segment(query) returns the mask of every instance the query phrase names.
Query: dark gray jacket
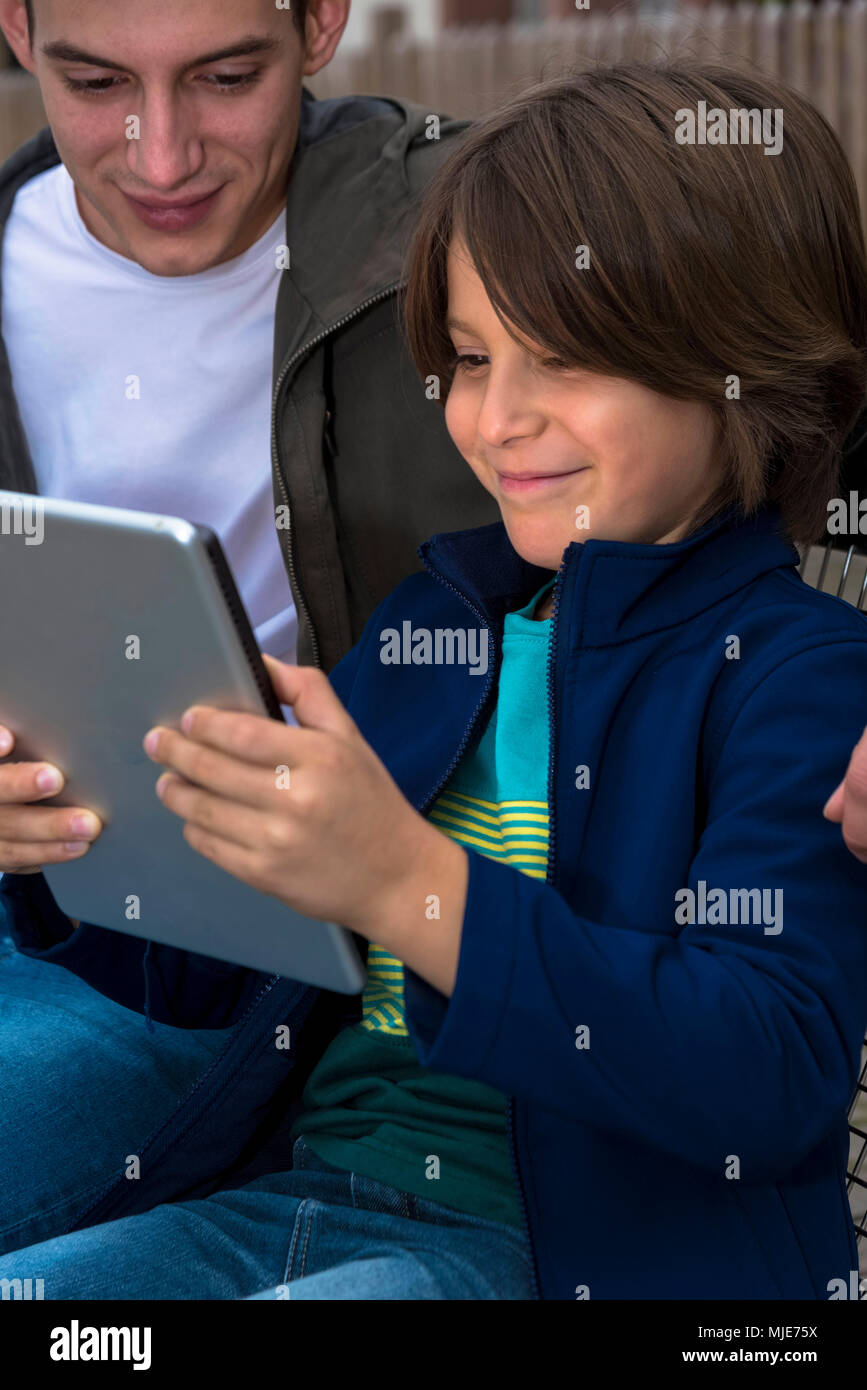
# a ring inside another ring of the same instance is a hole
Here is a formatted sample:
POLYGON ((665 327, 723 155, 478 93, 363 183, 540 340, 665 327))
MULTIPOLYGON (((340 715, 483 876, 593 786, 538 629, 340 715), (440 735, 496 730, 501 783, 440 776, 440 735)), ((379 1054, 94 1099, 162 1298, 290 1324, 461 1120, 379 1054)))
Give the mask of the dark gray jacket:
MULTIPOLYGON (((330 670, 358 639, 372 610, 408 573, 422 568, 415 548, 435 532, 461 529, 499 520, 498 508, 454 447, 446 431, 440 402, 428 400, 407 354, 397 315, 397 293, 412 209, 423 186, 466 123, 440 118, 440 140, 425 138, 428 111, 413 103, 368 96, 317 101, 305 88, 287 203, 287 235, 291 266, 282 276, 276 312, 272 414, 272 463, 275 507, 288 508, 290 525, 277 530, 299 619, 298 661, 330 670)), ((33 493, 38 490, 11 383, 7 352, 0 338, 0 487, 33 493)), ((60 161, 47 128, 22 147, 0 170, 0 236, 19 186, 60 161)), ((207 458, 190 464, 207 469, 207 458)))

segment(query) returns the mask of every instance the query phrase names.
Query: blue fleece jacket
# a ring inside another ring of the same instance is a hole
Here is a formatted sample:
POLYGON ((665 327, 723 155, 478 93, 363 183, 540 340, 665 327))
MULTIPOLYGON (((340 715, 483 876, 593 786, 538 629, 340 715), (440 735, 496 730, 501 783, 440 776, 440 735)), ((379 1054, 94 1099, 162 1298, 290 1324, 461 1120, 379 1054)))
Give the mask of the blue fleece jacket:
MULTIPOLYGON (((550 846, 545 882, 472 851, 456 987, 450 999, 407 970, 407 1024, 423 1065, 478 1079, 509 1094, 510 1140, 542 1298, 822 1299, 858 1265, 845 1188, 846 1123, 867 1015, 867 872, 820 813, 867 719, 867 616, 803 583, 773 506, 746 521, 731 508, 684 542, 659 546, 592 540, 567 546, 557 575, 548 676, 550 846)), ((5 876, 0 895, 19 948, 66 967, 125 1005, 142 1010, 147 973, 152 1015, 184 1027, 232 1026, 224 1053, 144 1148, 141 1183, 113 1180, 75 1225, 110 1219, 183 1195, 203 1195, 289 1161, 285 1140, 305 1078, 337 1028, 361 1015, 358 1002, 153 944, 143 972, 143 942, 87 923, 72 935, 42 876, 5 876), (288 1021, 295 1043, 289 1054, 274 1047, 274 1029, 288 1021)), ((331 674, 334 688, 413 806, 426 812, 462 755, 494 695, 504 617, 543 583, 546 572, 521 560, 500 524, 434 537, 418 549, 426 569, 407 578, 374 612, 359 642, 331 674), (406 621, 415 629, 488 629, 491 660, 483 677, 468 664, 382 664, 381 633, 406 621)))

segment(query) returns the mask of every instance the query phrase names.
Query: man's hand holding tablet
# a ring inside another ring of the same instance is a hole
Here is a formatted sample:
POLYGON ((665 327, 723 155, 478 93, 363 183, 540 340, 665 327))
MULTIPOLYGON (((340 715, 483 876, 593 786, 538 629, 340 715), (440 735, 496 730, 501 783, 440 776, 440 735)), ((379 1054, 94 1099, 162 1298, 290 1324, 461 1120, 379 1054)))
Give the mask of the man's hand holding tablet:
MULTIPOLYGON (((63 788, 65 780, 62 773, 49 763, 13 762, 0 764, 0 873, 39 873, 45 863, 60 863, 80 857, 101 832, 102 824, 94 813, 82 807, 55 807, 35 804, 57 795, 63 788)), ((0 725, 0 760, 14 752, 14 738, 10 730, 0 725)))
POLYGON ((0 760, 0 867, 24 916, 30 908, 27 887, 32 878, 44 911, 58 910, 71 924, 118 931, 155 943, 349 994, 359 993, 365 978, 363 946, 341 920, 328 920, 331 903, 344 902, 354 922, 361 903, 376 911, 374 884, 388 857, 380 846, 369 873, 355 873, 369 845, 352 854, 352 816, 365 819, 369 797, 382 801, 388 840, 400 846, 399 867, 419 825, 434 834, 407 803, 334 695, 324 673, 274 664, 285 700, 312 707, 307 729, 289 727, 219 539, 210 528, 180 518, 0 491, 0 504, 13 519, 38 509, 39 531, 12 525, 0 546, 0 593, 15 595, 14 603, 0 604, 0 725, 10 734, 0 760), (166 812, 154 790, 153 767, 142 745, 148 730, 160 726, 170 744, 165 761, 198 747, 194 766, 182 760, 166 812), (340 821, 332 818, 337 778, 348 776, 340 821), (200 708, 192 741, 180 730, 181 714, 200 708), (63 774, 59 786, 39 787, 36 776, 54 767, 63 774), (309 842, 314 825, 324 843, 314 855, 309 842), (292 794, 275 769, 292 769, 292 794), (289 904, 315 902, 315 917, 289 904), (76 820, 93 811, 90 829, 76 820), (84 841, 85 849, 68 850, 69 841, 84 841), (193 822, 187 835, 176 814, 193 822))

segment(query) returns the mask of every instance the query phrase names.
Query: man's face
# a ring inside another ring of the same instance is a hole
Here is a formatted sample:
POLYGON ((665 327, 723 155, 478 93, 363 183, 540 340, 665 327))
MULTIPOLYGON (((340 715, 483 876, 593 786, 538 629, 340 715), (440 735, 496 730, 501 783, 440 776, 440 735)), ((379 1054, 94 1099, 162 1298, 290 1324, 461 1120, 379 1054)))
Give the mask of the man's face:
POLYGON ((291 10, 278 8, 273 0, 36 0, 32 58, 19 54, 38 78, 57 149, 76 186, 79 210, 88 228, 103 244, 161 276, 189 275, 238 256, 269 228, 285 199, 288 166, 296 142, 303 77, 328 62, 347 18, 349 0, 327 0, 322 8, 332 15, 333 43, 323 42, 321 29, 308 25, 307 41, 298 31, 291 10))

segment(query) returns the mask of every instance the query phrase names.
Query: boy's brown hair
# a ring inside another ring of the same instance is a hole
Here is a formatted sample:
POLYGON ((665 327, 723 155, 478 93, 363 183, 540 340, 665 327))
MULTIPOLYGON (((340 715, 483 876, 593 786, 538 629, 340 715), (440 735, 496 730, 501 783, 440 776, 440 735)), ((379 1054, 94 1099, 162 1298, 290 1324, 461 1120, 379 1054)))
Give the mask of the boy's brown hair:
POLYGON ((766 499, 778 503, 789 538, 808 545, 824 538, 828 500, 837 490, 842 442, 865 401, 867 386, 867 269, 856 187, 842 148, 827 122, 807 100, 778 81, 716 65, 629 65, 597 69, 538 85, 470 129, 427 187, 410 249, 404 306, 410 350, 419 373, 439 376, 444 398, 454 376, 454 351, 447 330, 447 251, 453 236, 464 241, 495 310, 527 339, 569 364, 633 380, 661 394, 706 402, 718 420, 726 480, 690 524, 694 530, 735 501, 747 516, 766 499), (762 144, 678 144, 678 111, 697 113, 700 100, 712 108, 783 111, 783 149, 767 155, 762 144), (587 246, 588 268, 576 269, 576 251, 587 246))

